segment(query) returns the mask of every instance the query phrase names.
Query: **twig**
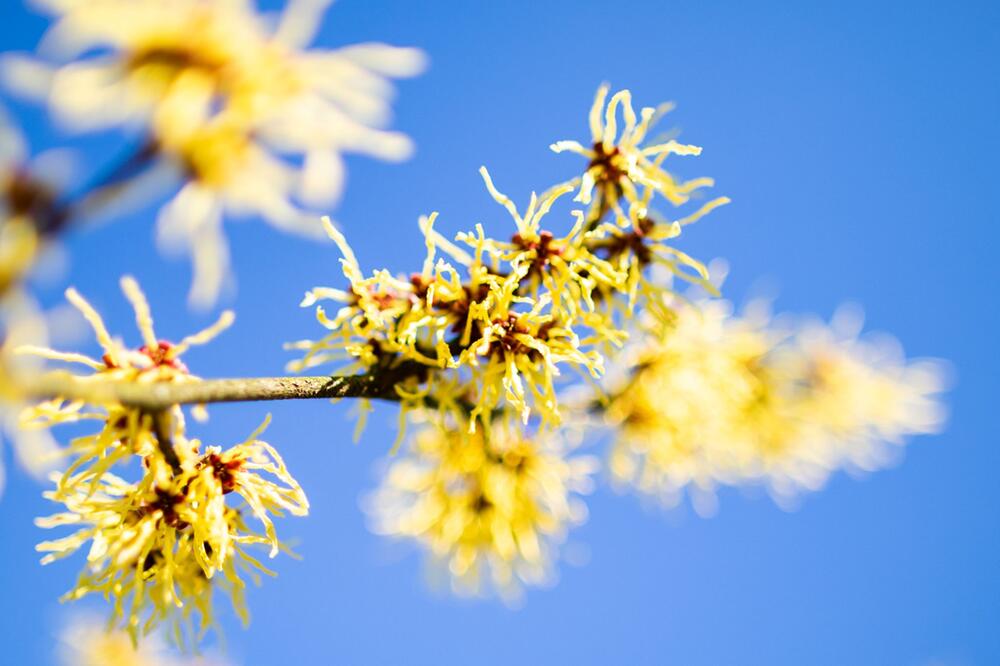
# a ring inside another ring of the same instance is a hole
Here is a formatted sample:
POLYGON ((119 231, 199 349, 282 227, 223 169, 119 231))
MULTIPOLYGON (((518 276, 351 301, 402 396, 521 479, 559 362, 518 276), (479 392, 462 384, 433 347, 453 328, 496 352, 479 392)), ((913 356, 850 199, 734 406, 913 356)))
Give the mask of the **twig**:
POLYGON ((175 476, 179 475, 182 470, 181 463, 173 443, 172 433, 173 425, 173 417, 168 409, 165 409, 151 414, 154 430, 157 440, 158 447, 167 462, 170 466, 175 476))
POLYGON ((52 372, 18 381, 21 391, 26 397, 38 399, 62 398, 68 400, 83 400, 93 403, 114 403, 135 407, 151 413, 159 412, 173 405, 300 399, 368 398, 373 399, 400 400, 394 386, 415 373, 414 368, 404 364, 396 368, 369 374, 349 376, 248 378, 203 380, 180 383, 147 383, 112 381, 78 377, 63 371, 52 372))

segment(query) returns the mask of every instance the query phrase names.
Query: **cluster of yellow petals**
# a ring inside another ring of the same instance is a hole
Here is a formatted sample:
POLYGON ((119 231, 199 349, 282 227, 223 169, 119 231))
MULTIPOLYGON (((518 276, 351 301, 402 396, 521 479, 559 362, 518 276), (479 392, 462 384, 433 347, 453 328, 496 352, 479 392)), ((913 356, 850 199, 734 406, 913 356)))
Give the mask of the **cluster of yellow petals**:
POLYGON ((18 461, 31 472, 43 478, 56 444, 46 433, 23 431, 18 425, 18 415, 22 397, 16 377, 31 370, 32 360, 16 356, 14 351, 23 341, 46 339, 47 328, 37 305, 24 287, 24 282, 42 250, 44 241, 41 231, 52 219, 45 217, 53 200, 53 193, 39 164, 28 162, 26 139, 4 110, 0 107, 0 494, 5 486, 6 472, 3 459, 3 445, 8 436, 18 461))
MULTIPOLYGON (((319 287, 308 292, 301 305, 309 307, 328 300, 340 304, 333 315, 321 304, 315 309, 319 323, 330 332, 324 338, 293 343, 291 348, 305 350, 305 356, 289 365, 295 372, 331 362, 341 362, 340 372, 396 371, 404 378, 397 392, 406 405, 434 404, 460 407, 473 429, 499 412, 515 412, 526 425, 534 415, 547 427, 561 422, 556 385, 566 368, 594 380, 602 375, 607 354, 627 340, 627 320, 635 310, 648 310, 669 319, 670 278, 647 274, 658 265, 695 282, 707 284, 708 272, 700 263, 668 244, 684 226, 729 200, 717 199, 679 221, 657 221, 649 207, 655 194, 672 201, 661 177, 656 188, 638 171, 623 170, 615 177, 628 181, 627 192, 647 191, 633 200, 629 213, 623 213, 616 200, 596 213, 571 209, 567 234, 552 233, 546 226, 561 198, 578 187, 586 175, 533 195, 523 210, 497 188, 485 167, 480 171, 490 196, 510 214, 515 226, 508 240, 488 236, 482 223, 450 240, 435 230, 436 213, 419 220, 427 250, 421 271, 404 278, 382 269, 365 274, 344 236, 327 220, 324 228, 340 248, 347 289, 319 287)), ((627 90, 616 95, 608 106, 606 142, 624 155, 636 148, 651 120, 652 109, 643 110, 643 127, 636 128, 627 90), (626 129, 616 144, 614 122, 619 104, 625 109, 626 129)), ((594 107, 602 106, 607 91, 602 88, 594 107)), ((668 154, 658 148, 649 155, 668 154)))
POLYGON ((606 411, 607 421, 617 429, 608 464, 614 479, 673 504, 686 490, 700 511, 712 512, 715 501, 714 490, 721 485, 766 484, 778 501, 790 500, 803 491, 819 489, 837 469, 874 470, 891 460, 888 443, 901 444, 908 435, 935 432, 943 422, 942 409, 937 394, 944 388, 940 365, 925 361, 906 362, 894 340, 857 338, 861 321, 842 310, 831 325, 772 321, 761 304, 754 305, 742 316, 733 315, 727 302, 713 301, 677 309, 676 322, 667 332, 636 341, 622 362, 630 371, 613 383, 606 411))
POLYGON ((43 59, 12 54, 4 58, 4 73, 14 89, 48 103, 57 117, 73 128, 86 131, 115 126, 145 125, 150 138, 138 155, 130 185, 137 191, 162 178, 140 176, 142 159, 160 158, 182 184, 179 193, 162 208, 158 222, 158 239, 167 248, 185 251, 194 261, 195 279, 190 298, 199 305, 211 306, 226 283, 229 252, 221 229, 223 213, 255 214, 279 229, 314 235, 318 230, 311 208, 334 204, 343 190, 345 168, 342 153, 364 153, 381 159, 402 160, 412 154, 412 142, 404 134, 383 129, 390 117, 391 78, 417 75, 426 60, 419 50, 369 43, 330 49, 308 49, 329 0, 290 0, 278 19, 258 12, 251 0, 39 0, 55 20, 42 42, 43 59))
POLYGON ((169 649, 159 637, 151 637, 138 645, 134 644, 126 631, 110 630, 100 622, 84 614, 74 617, 61 632, 58 653, 61 666, 224 666, 226 662, 216 657, 186 655, 182 656, 169 649))
POLYGON ((244 442, 225 450, 216 446, 202 447, 201 442, 186 436, 184 417, 178 406, 157 414, 105 401, 100 392, 101 382, 172 383, 197 381, 178 358, 189 346, 207 342, 233 321, 228 311, 211 327, 174 345, 156 338, 148 303, 134 280, 124 277, 121 286, 133 305, 144 345, 135 351, 111 336, 99 314, 72 288, 66 295, 93 327, 104 352, 102 360, 36 347, 21 347, 20 352, 91 367, 95 373, 75 379, 94 385, 94 402, 51 400, 24 409, 23 426, 39 428, 91 419, 101 424, 99 432, 74 438, 66 452, 73 460, 61 474, 54 474, 55 488, 44 495, 64 507, 61 512, 36 522, 44 528, 73 527, 72 534, 39 544, 45 564, 86 549, 86 567, 65 599, 74 600, 96 592, 113 602, 112 620, 130 633, 134 641, 166 621, 180 644, 190 635, 200 636, 213 624, 212 601, 216 587, 227 593, 244 622, 248 620, 240 571, 247 572, 255 580, 271 572, 247 551, 250 546, 264 546, 271 558, 281 550, 271 516, 307 515, 308 501, 275 449, 258 438, 267 421, 244 442), (123 479, 114 470, 137 462, 142 475, 135 483, 123 479), (260 533, 251 529, 247 523, 250 516, 262 525, 260 533), (171 450, 176 461, 166 457, 165 448, 171 450))
POLYGON ((28 163, 25 137, 0 106, 0 303, 12 292, 19 291, 21 283, 36 259, 42 243, 39 228, 44 226, 48 220, 37 219, 52 202, 53 193, 37 171, 39 166, 28 163))
MULTIPOLYGON (((63 352, 31 345, 22 345, 16 349, 17 353, 88 367, 93 374, 75 377, 99 387, 102 382, 179 383, 197 381, 179 358, 190 346, 205 344, 232 324, 235 315, 226 310, 213 325, 174 344, 157 338, 149 305, 135 280, 126 276, 120 281, 123 291, 132 304, 143 343, 138 349, 129 348, 120 340, 112 337, 99 313, 72 287, 66 291, 67 300, 83 315, 94 331, 103 353, 100 360, 75 352, 63 352)), ((90 420, 103 423, 99 433, 74 439, 68 451, 77 458, 64 476, 63 481, 97 479, 106 470, 133 455, 146 456, 157 446, 153 416, 122 405, 105 403, 92 405, 82 400, 69 401, 57 398, 38 403, 22 412, 22 426, 29 429, 90 420), (90 471, 78 471, 92 464, 90 471)), ((175 407, 169 413, 178 428, 183 428, 183 416, 179 408, 175 407)))
POLYGON ((673 107, 667 103, 659 108, 643 107, 637 117, 631 102, 631 93, 627 90, 618 91, 608 100, 609 86, 604 84, 598 89, 589 117, 592 146, 587 147, 576 141, 564 140, 552 144, 551 149, 558 153, 566 151, 578 154, 590 160, 584 175, 570 181, 571 186, 579 188, 577 200, 585 204, 595 203, 601 209, 619 207, 622 198, 631 204, 642 204, 641 188, 649 188, 676 206, 686 203, 698 189, 714 185, 714 179, 703 177, 681 182, 662 167, 664 162, 669 155, 698 156, 703 149, 697 146, 682 144, 672 139, 646 146, 642 145, 656 121, 673 107), (624 125, 619 133, 618 126, 620 108, 624 125))
POLYGON ((527 434, 514 427, 480 428, 472 434, 464 424, 437 420, 417 433, 407 451, 391 462, 377 490, 369 497, 368 508, 374 531, 391 537, 415 540, 428 551, 433 567, 444 567, 450 576, 453 591, 460 594, 486 594, 494 591, 513 602, 524 585, 538 585, 550 580, 558 549, 568 529, 584 520, 587 512, 580 495, 590 491, 596 460, 588 456, 568 456, 570 447, 564 440, 527 434))
POLYGON ((256 580, 258 572, 273 575, 247 550, 247 546, 264 545, 272 558, 282 547, 276 536, 270 515, 281 516, 286 512, 301 516, 308 512, 308 501, 272 447, 256 438, 259 430, 243 443, 225 451, 213 446, 202 451, 199 441, 175 436, 174 445, 182 454, 182 471, 175 475, 155 453, 143 459, 147 471, 138 483, 129 483, 109 472, 100 475, 99 483, 49 491, 45 497, 65 506, 65 511, 37 521, 44 528, 75 527, 73 534, 39 544, 38 550, 45 553, 44 564, 72 554, 88 545, 86 567, 66 599, 74 600, 95 593, 113 600, 112 621, 120 624, 136 638, 164 622, 172 622, 176 640, 183 643, 186 630, 197 624, 196 635, 201 636, 213 622, 212 604, 214 575, 222 574, 220 585, 230 596, 241 619, 248 621, 240 571, 246 571, 256 580), (254 532, 246 525, 247 513, 263 524, 264 534, 254 532), (229 494, 237 495, 246 506, 241 509, 226 502, 229 494))

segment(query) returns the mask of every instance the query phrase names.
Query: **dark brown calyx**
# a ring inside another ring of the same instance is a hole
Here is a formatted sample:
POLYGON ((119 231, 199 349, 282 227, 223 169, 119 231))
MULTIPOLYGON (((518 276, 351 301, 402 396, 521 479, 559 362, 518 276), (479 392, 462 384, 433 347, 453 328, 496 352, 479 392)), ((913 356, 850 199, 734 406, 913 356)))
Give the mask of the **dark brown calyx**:
POLYGON ((153 67, 172 72, 174 76, 185 70, 195 69, 211 73, 217 72, 227 64, 222 59, 212 59, 205 56, 205 51, 195 51, 179 45, 155 45, 136 50, 128 56, 124 64, 125 68, 129 71, 134 71, 146 67, 153 67))
POLYGON ((562 255, 562 248, 552 246, 554 238, 553 234, 546 230, 539 233, 537 239, 525 240, 520 233, 515 233, 510 240, 521 250, 535 252, 535 257, 532 259, 528 274, 540 275, 550 264, 552 257, 562 255))
POLYGON ((139 517, 159 511, 165 524, 178 530, 182 530, 190 526, 187 522, 180 519, 176 506, 185 500, 185 493, 174 493, 168 490, 157 488, 154 490, 156 499, 143 505, 139 510, 139 517))
POLYGON ((476 493, 471 502, 473 511, 477 514, 483 514, 494 506, 492 502, 480 491, 476 493))
POLYGON ((501 330, 501 335, 490 343, 488 353, 495 353, 508 352, 525 355, 534 360, 540 359, 540 355, 538 351, 524 343, 518 336, 527 335, 539 340, 546 340, 550 331, 556 324, 551 321, 546 322, 539 326, 537 332, 532 334, 529 328, 521 322, 521 315, 514 313, 509 313, 506 319, 493 319, 494 326, 499 326, 501 330))
POLYGON ((599 185, 615 185, 617 194, 621 194, 620 180, 627 177, 626 172, 619 166, 621 161, 621 153, 617 146, 609 150, 605 149, 603 142, 599 141, 593 145, 594 156, 588 165, 587 171, 592 171, 595 181, 599 185))
POLYGON ((156 346, 150 349, 146 344, 139 348, 138 352, 147 356, 153 363, 155 368, 163 366, 172 368, 187 373, 188 369, 180 360, 171 354, 173 347, 172 343, 164 340, 160 340, 156 346))
POLYGON ((57 193, 47 184, 38 179, 25 168, 21 167, 12 170, 7 179, 0 187, 0 195, 6 204, 9 218, 23 216, 30 219, 39 233, 44 234, 60 226, 65 220, 66 212, 57 204, 57 193))
POLYGON ((225 460, 219 455, 215 453, 209 453, 200 460, 199 466, 203 468, 207 467, 211 469, 214 476, 219 482, 224 494, 228 494, 236 490, 237 484, 236 474, 242 467, 244 460, 239 458, 235 458, 230 460, 225 460))
POLYGON ((642 217, 633 225, 633 229, 628 233, 606 240, 595 248, 603 254, 603 258, 608 260, 617 258, 624 254, 629 253, 635 256, 640 266, 644 267, 652 262, 652 251, 647 244, 647 237, 649 233, 655 226, 655 222, 647 217, 642 217))

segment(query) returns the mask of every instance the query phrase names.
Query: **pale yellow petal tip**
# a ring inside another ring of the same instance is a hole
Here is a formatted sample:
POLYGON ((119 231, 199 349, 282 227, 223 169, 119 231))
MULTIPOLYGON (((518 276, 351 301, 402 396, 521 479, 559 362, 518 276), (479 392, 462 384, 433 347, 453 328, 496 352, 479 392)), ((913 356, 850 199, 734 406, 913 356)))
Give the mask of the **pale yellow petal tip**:
POLYGON ((315 304, 318 300, 314 292, 310 290, 305 293, 302 299, 299 304, 299 307, 310 307, 315 304))
POLYGON ((336 241, 343 239, 343 236, 335 224, 329 216, 324 215, 320 219, 322 226, 330 238, 336 241))
POLYGON ((434 211, 427 215, 421 215, 418 219, 418 228, 425 234, 432 229, 439 215, 439 211, 434 211))

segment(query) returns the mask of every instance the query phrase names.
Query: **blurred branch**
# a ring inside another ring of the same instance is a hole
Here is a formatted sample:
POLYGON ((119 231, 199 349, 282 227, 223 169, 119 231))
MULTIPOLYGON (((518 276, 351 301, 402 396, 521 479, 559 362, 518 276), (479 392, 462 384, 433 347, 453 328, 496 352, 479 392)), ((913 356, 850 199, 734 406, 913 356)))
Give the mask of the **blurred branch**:
POLYGON ((99 170, 73 195, 55 202, 50 211, 36 219, 36 224, 39 234, 46 236, 53 236, 59 233, 72 223, 75 217, 91 212, 113 199, 130 180, 144 171, 153 163, 158 153, 158 147, 155 141, 149 140, 141 144, 127 149, 111 163, 99 170))
POLYGON ((159 449, 167 462, 170 466, 175 476, 180 474, 182 469, 181 462, 174 446, 172 434, 173 428, 172 416, 169 410, 165 409, 152 414, 154 429, 159 449))

